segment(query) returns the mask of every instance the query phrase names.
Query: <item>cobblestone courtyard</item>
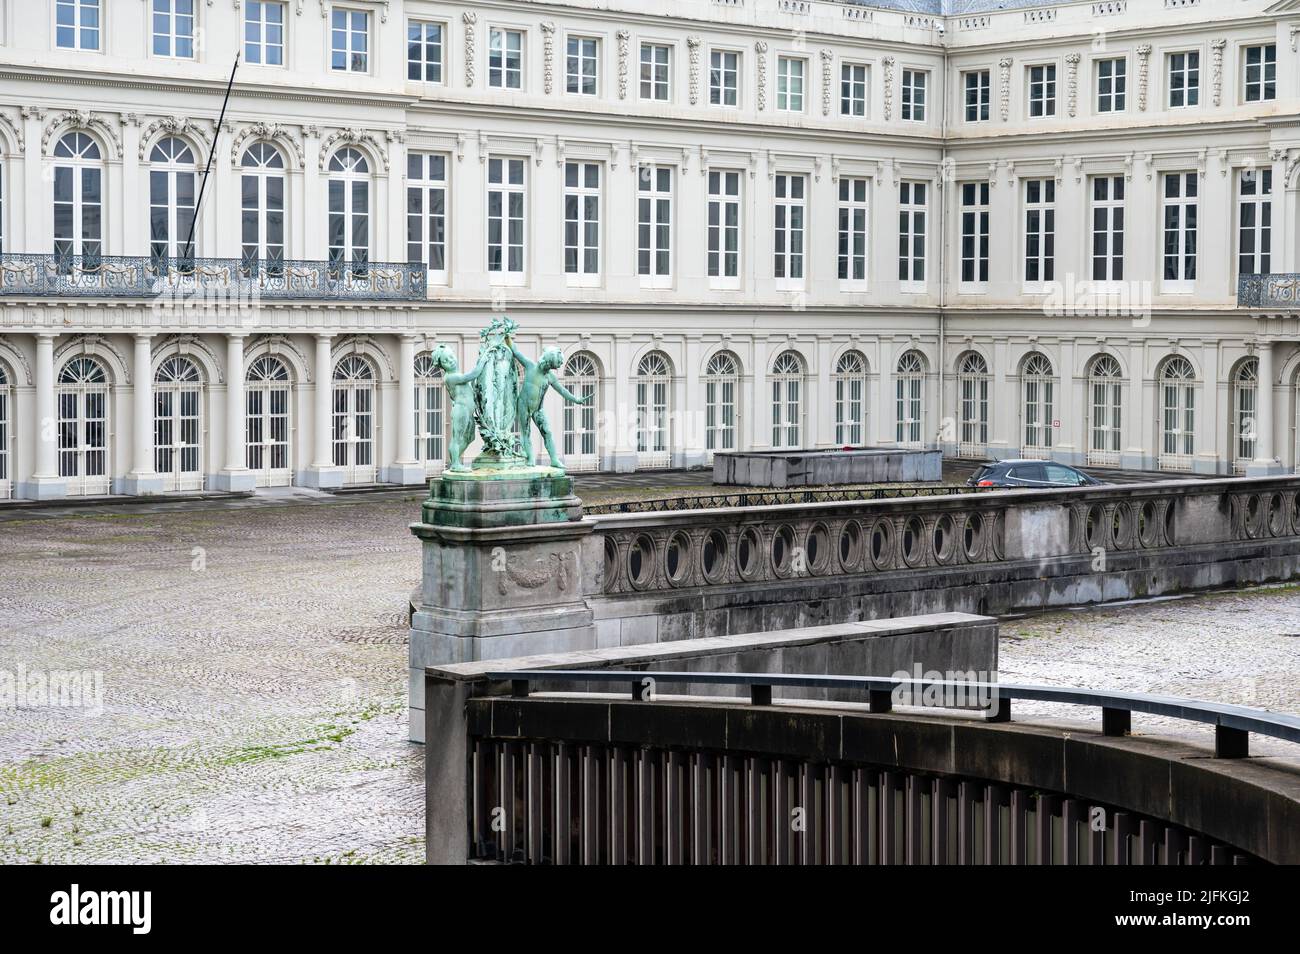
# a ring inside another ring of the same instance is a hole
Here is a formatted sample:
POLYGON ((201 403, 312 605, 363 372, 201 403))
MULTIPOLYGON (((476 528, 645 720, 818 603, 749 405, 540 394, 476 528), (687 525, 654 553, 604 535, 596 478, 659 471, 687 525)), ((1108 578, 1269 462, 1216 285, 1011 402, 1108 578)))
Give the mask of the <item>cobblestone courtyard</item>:
MULTIPOLYGON (((103 672, 103 713, 62 708, 0 709, 0 862, 417 862, 423 859, 422 750, 405 742, 405 601, 418 580, 418 545, 406 527, 419 514, 416 502, 398 497, 358 498, 323 505, 217 506, 206 509, 109 510, 54 517, 23 515, 0 519, 0 670, 97 670, 103 672)), ((1009 620, 1003 626, 1003 678, 1157 691, 1296 711, 1294 679, 1300 668, 1300 590, 1276 589, 1009 620)))

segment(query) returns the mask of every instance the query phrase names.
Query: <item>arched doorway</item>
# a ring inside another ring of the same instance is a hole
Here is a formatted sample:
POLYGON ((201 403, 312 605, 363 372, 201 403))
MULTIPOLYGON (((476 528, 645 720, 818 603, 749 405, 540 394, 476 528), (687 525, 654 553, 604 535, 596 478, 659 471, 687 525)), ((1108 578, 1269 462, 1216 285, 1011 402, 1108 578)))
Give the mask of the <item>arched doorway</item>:
POLYGON ((577 397, 591 397, 590 403, 578 406, 564 401, 563 410, 562 455, 567 470, 574 471, 591 471, 597 469, 599 460, 598 432, 599 370, 594 356, 585 352, 577 352, 566 361, 563 374, 565 386, 577 397))
POLYGON ((246 465, 254 475, 257 487, 289 486, 292 482, 291 426, 291 378, 286 364, 278 357, 265 355, 253 360, 246 374, 246 413, 245 417, 246 465))
POLYGON ((155 470, 162 479, 164 491, 201 490, 204 485, 203 460, 203 382, 197 365, 187 357, 176 355, 163 360, 155 375, 154 400, 154 430, 155 470))
POLYGON ((445 445, 446 423, 444 411, 444 383, 442 370, 434 360, 430 352, 423 352, 416 356, 414 365, 415 387, 415 458, 423 465, 426 474, 431 475, 441 472, 445 462, 445 445))
POLYGON ((375 378, 373 369, 368 361, 359 355, 354 354, 343 357, 335 366, 333 377, 333 406, 332 425, 333 465, 344 470, 343 479, 344 484, 374 483, 376 478, 375 453, 375 378))
POLYGON ((58 409, 58 444, 59 476, 65 479, 67 495, 93 495, 109 493, 111 488, 110 459, 109 382, 104 366, 97 359, 87 356, 78 356, 68 360, 60 371, 57 387, 58 409))

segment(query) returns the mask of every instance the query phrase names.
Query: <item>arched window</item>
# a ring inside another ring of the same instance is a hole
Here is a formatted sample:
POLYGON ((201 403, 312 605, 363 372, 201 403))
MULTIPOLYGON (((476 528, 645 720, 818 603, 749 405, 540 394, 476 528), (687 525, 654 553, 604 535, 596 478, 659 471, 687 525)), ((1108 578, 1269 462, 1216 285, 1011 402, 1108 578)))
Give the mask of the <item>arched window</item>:
POLYGON ((168 137, 159 141, 151 150, 149 176, 150 214, 150 254, 156 265, 183 261, 187 263, 194 257, 194 247, 186 244, 190 238, 195 218, 196 186, 196 171, 193 153, 188 145, 176 137, 168 137))
POLYGON ((1159 376, 1161 400, 1161 441, 1159 465, 1162 469, 1190 470, 1195 449, 1195 410, 1196 392, 1195 373, 1190 361, 1180 356, 1173 356, 1165 362, 1159 376))
POLYGON ((67 361, 60 370, 57 387, 59 475, 65 479, 68 495, 105 494, 110 491, 109 403, 108 377, 102 364, 90 356, 78 356, 67 361))
POLYGON ((667 467, 671 459, 669 449, 669 420, 671 377, 671 365, 664 353, 655 351, 647 354, 639 362, 635 381, 637 416, 637 446, 639 467, 667 467))
POLYGON ((563 368, 564 384, 577 397, 591 396, 591 403, 577 406, 566 401, 563 405, 563 422, 562 445, 566 468, 570 470, 594 470, 598 463, 597 407, 599 376, 598 366, 594 357, 587 352, 577 352, 570 357, 563 368))
POLYGON ((733 451, 737 449, 737 402, 739 383, 739 363, 733 354, 723 351, 712 356, 706 366, 704 378, 706 406, 706 428, 705 435, 706 451, 733 451))
POLYGON ((286 190, 285 165, 282 153, 268 142, 256 142, 245 151, 241 159, 241 255, 245 269, 255 269, 259 263, 278 272, 285 258, 285 208, 286 190))
POLYGON ((989 376, 986 362, 982 356, 974 352, 968 352, 959 359, 957 370, 957 378, 959 394, 959 431, 958 454, 965 457, 981 457, 985 455, 988 441, 989 413, 989 376))
POLYGON ((1117 466, 1120 462, 1123 395, 1122 371, 1118 362, 1113 356, 1103 354, 1098 356, 1091 362, 1088 375, 1089 411, 1089 440, 1087 460, 1090 465, 1117 466))
POLYGON ((246 457, 248 469, 254 473, 257 486, 287 486, 292 482, 291 460, 290 395, 291 379, 288 369, 282 359, 265 354, 251 363, 246 374, 246 457))
POLYGON ((771 380, 772 406, 772 446, 776 448, 797 448, 801 446, 802 385, 804 374, 803 364, 798 355, 790 350, 779 354, 773 365, 771 380))
POLYGON ((103 251, 102 242, 103 175, 101 151, 97 143, 85 133, 73 132, 63 136, 54 148, 53 186, 54 254, 61 259, 60 265, 64 270, 72 266, 72 257, 81 256, 83 265, 88 268, 96 267, 103 251))
POLYGON ((374 483, 376 472, 374 451, 375 411, 375 383, 373 370, 369 362, 359 355, 353 354, 344 357, 336 364, 333 375, 333 404, 332 427, 333 464, 344 469, 344 483, 374 483))
POLYGON ((428 351, 417 355, 414 360, 415 390, 415 455, 417 460, 424 464, 426 474, 432 474, 442 470, 445 460, 445 445, 446 423, 444 413, 444 382, 442 370, 428 351))
POLYGON ((154 427, 155 471, 163 478, 165 491, 202 489, 204 481, 202 463, 202 380, 198 367, 191 359, 179 355, 166 358, 155 373, 154 404, 154 427))
POLYGON ((11 422, 11 383, 5 367, 0 363, 0 499, 6 499, 11 495, 12 489, 10 450, 12 445, 11 422))
POLYGON ((1256 417, 1259 397, 1258 360, 1250 357, 1239 364, 1233 377, 1231 393, 1232 405, 1230 414, 1231 444, 1234 451, 1234 471, 1243 473, 1256 456, 1257 422, 1256 417))
POLYGON ((858 351, 846 351, 837 361, 835 372, 835 413, 837 445, 857 447, 865 444, 867 405, 867 365, 865 357, 858 351))
POLYGON ((896 442, 900 445, 918 445, 922 444, 923 422, 924 360, 917 351, 908 351, 901 356, 896 369, 896 442))
POLYGON ((1032 353, 1025 358, 1021 371, 1023 441, 1022 454, 1027 457, 1048 456, 1053 445, 1053 424, 1055 389, 1055 380, 1050 360, 1042 353, 1032 353))
POLYGON ((370 170, 366 159, 358 149, 346 146, 334 154, 329 163, 328 196, 328 233, 329 259, 332 264, 349 263, 355 266, 364 265, 370 258, 370 170))

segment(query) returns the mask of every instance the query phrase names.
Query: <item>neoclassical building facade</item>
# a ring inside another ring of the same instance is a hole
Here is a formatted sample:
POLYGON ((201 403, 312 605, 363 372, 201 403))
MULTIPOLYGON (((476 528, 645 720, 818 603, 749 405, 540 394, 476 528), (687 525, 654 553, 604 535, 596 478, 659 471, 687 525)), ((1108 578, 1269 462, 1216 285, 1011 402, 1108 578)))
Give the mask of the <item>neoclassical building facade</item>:
POLYGON ((519 322, 521 348, 563 347, 566 384, 594 404, 550 409, 570 468, 623 470, 703 464, 719 449, 918 445, 972 458, 1022 456, 1193 473, 1275 472, 1300 466, 1300 317, 1291 275, 1300 270, 1300 1, 1127 0, 1046 3, 663 0, 651 9, 635 0, 280 0, 13 0, 0 3, 0 496, 26 497, 418 482, 441 469, 448 415, 432 348, 443 343, 472 366, 480 328, 502 312, 519 322), (224 122, 217 123, 236 52, 241 56, 224 122))

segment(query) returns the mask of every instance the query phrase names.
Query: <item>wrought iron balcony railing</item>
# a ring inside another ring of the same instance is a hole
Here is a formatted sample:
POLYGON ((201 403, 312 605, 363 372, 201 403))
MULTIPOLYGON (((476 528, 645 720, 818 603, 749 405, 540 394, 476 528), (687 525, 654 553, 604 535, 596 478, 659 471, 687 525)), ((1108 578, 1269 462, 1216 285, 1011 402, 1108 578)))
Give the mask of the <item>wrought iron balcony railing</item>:
POLYGON ((1272 274, 1253 274, 1239 276, 1237 303, 1239 307, 1293 309, 1300 308, 1300 273, 1276 273, 1272 274))
POLYGON ((252 304, 260 300, 424 300, 427 290, 425 265, 419 263, 345 262, 274 259, 203 258, 171 259, 148 256, 121 256, 6 253, 0 256, 0 296, 172 299, 179 302, 208 299, 237 301, 252 304))

